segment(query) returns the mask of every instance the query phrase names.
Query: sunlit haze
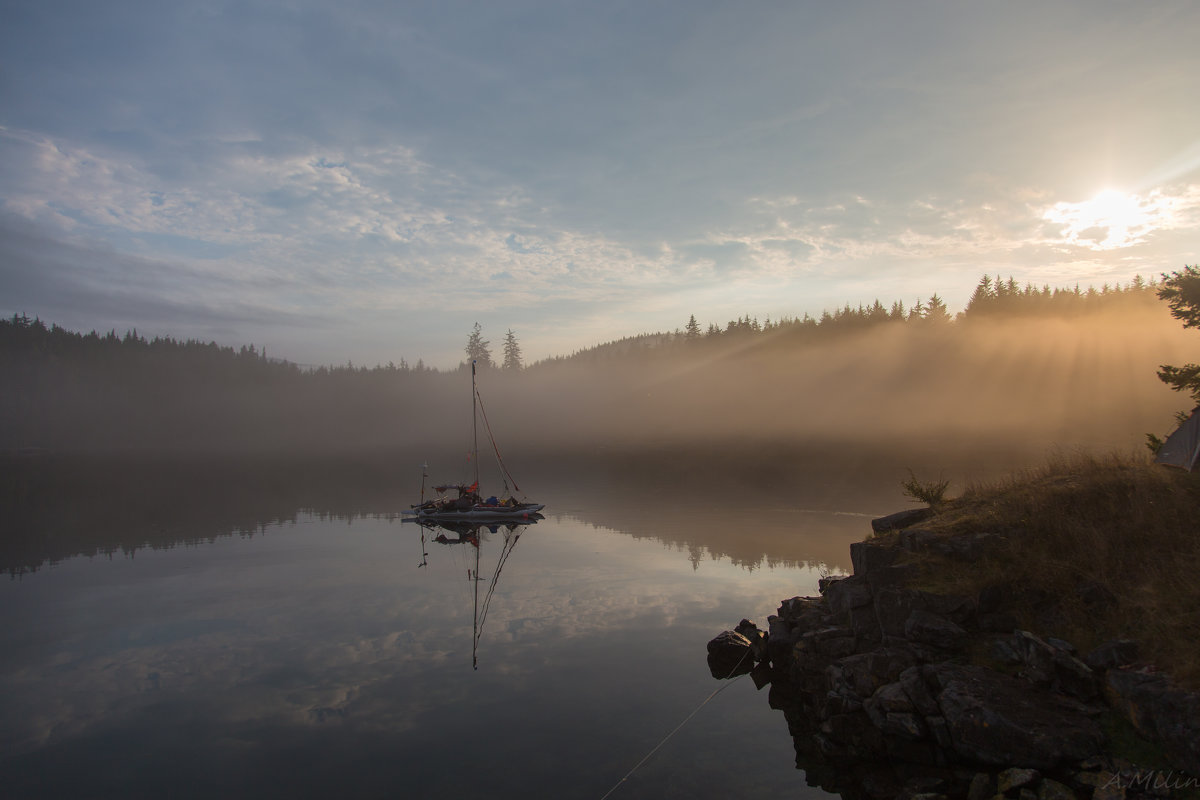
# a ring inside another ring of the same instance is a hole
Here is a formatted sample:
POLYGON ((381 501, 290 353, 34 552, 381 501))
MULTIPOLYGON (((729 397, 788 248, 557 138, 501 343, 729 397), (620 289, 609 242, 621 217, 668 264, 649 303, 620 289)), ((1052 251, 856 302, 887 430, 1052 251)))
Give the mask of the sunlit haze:
POLYGON ((983 273, 1054 286, 1122 284, 1200 261, 1200 58, 1194 44, 1200 9, 1194 2, 1128 3, 658 3, 340 4, 298 3, 23 3, 7 9, 0 43, 0 313, 26 313, 71 328, 249 344, 300 364, 458 363, 475 321, 496 349, 511 328, 530 362, 643 332, 676 330, 693 314, 703 327, 748 315, 772 320, 851 305, 940 297, 959 312, 983 273))

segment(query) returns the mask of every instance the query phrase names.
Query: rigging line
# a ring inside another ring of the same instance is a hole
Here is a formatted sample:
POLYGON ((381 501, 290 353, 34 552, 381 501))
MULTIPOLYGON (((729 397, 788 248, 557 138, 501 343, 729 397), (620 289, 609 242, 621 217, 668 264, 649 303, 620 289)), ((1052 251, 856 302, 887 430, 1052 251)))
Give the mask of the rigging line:
POLYGON ((605 794, 599 800, 606 800, 611 795, 659 750, 671 738, 706 705, 719 694, 742 678, 744 674, 730 680, 729 679, 751 652, 751 648, 747 647, 741 658, 726 677, 727 682, 714 691, 681 722, 669 733, 640 761, 605 794))
POLYGON ((480 392, 476 391, 479 409, 485 423, 485 427, 499 466, 504 475, 512 482, 514 488, 517 492, 521 491, 514 478, 509 471, 504 463, 493 434, 486 413, 480 392))

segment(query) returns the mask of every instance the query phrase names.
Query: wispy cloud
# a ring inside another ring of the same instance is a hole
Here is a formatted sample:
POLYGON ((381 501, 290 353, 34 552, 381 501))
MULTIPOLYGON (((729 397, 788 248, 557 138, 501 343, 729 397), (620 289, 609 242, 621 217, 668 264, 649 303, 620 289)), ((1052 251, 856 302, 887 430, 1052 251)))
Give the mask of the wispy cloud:
MULTIPOLYGON (((873 4, 868 14, 817 4, 726 9, 710 2, 596 9, 533 2, 467 11, 453 3, 424 8, 349 2, 337 12, 308 1, 227 6, 107 4, 34 7, 0 32, 0 70, 7 76, 0 119, 0 193, 6 213, 88 261, 132 260, 128 278, 111 277, 146 302, 163 292, 164 317, 182 313, 181 295, 207 308, 260 305, 264 312, 341 316, 347 336, 339 359, 387 360, 382 347, 352 354, 349 343, 442 337, 438 364, 456 357, 459 337, 475 319, 501 330, 519 321, 530 353, 547 354, 684 321, 691 314, 819 312, 822 304, 972 286, 983 268, 1107 280, 1116 269, 1150 272, 1195 252, 1183 240, 1196 164, 1197 111, 1177 99, 1196 93, 1196 63, 1186 33, 1200 23, 1200 10, 1180 3, 1091 15, 1082 3, 1038 9, 873 4), (1085 224, 1079 205, 1108 185, 1142 197, 1150 220, 1114 234, 1085 224), (154 264, 158 282, 144 282, 135 263, 154 264)), ((240 334, 267 334, 303 361, 326 359, 337 349, 313 353, 303 330, 280 323, 240 334)), ((12 309, 57 314, 54 298, 12 291, 30 280, 0 287, 12 309)), ((80 265, 77 296, 94 290, 80 265)), ((71 283, 61 250, 55 274, 71 283)), ((29 270, 44 269, 27 246, 29 270)))

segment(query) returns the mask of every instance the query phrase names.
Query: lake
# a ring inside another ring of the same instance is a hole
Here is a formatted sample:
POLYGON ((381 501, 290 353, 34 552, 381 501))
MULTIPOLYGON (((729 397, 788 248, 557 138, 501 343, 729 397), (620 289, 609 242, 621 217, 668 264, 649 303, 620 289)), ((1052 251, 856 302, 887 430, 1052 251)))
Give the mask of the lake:
POLYGON ((542 521, 515 529, 482 530, 476 538, 402 522, 399 512, 417 498, 419 458, 396 457, 408 470, 404 484, 370 469, 205 465, 141 470, 24 462, 6 471, 6 516, 12 525, 1 554, 10 577, 0 585, 0 762, 8 797, 488 797, 623 798, 828 797, 805 783, 783 718, 748 677, 722 683, 711 676, 705 659, 707 640, 746 617, 762 625, 785 597, 816 594, 819 576, 849 570, 848 546, 869 532, 869 518, 907 507, 893 481, 870 479, 854 493, 854 476, 829 474, 798 487, 787 474, 750 479, 617 461, 601 472, 536 464, 525 491, 546 507, 542 521))

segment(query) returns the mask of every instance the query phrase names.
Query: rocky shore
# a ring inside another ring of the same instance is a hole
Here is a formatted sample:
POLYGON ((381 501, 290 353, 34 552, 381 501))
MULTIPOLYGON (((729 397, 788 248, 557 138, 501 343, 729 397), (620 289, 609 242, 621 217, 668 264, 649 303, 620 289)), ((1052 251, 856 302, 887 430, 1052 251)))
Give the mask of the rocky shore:
POLYGON ((877 537, 851 545, 853 575, 821 579, 820 596, 785 599, 764 630, 748 620, 708 642, 709 665, 714 677, 723 679, 750 672, 759 688, 770 685, 769 703, 783 712, 809 782, 850 800, 966 798, 977 800, 1000 797, 1040 800, 1200 797, 1200 694, 1182 691, 1165 675, 1140 662, 1137 641, 1113 640, 1082 654, 1067 641, 1021 629, 1007 602, 1020 586, 993 585, 970 597, 915 589, 922 553, 970 561, 981 557, 1005 538, 1003 532, 948 535, 920 527, 930 512, 921 508, 873 521, 877 537))

